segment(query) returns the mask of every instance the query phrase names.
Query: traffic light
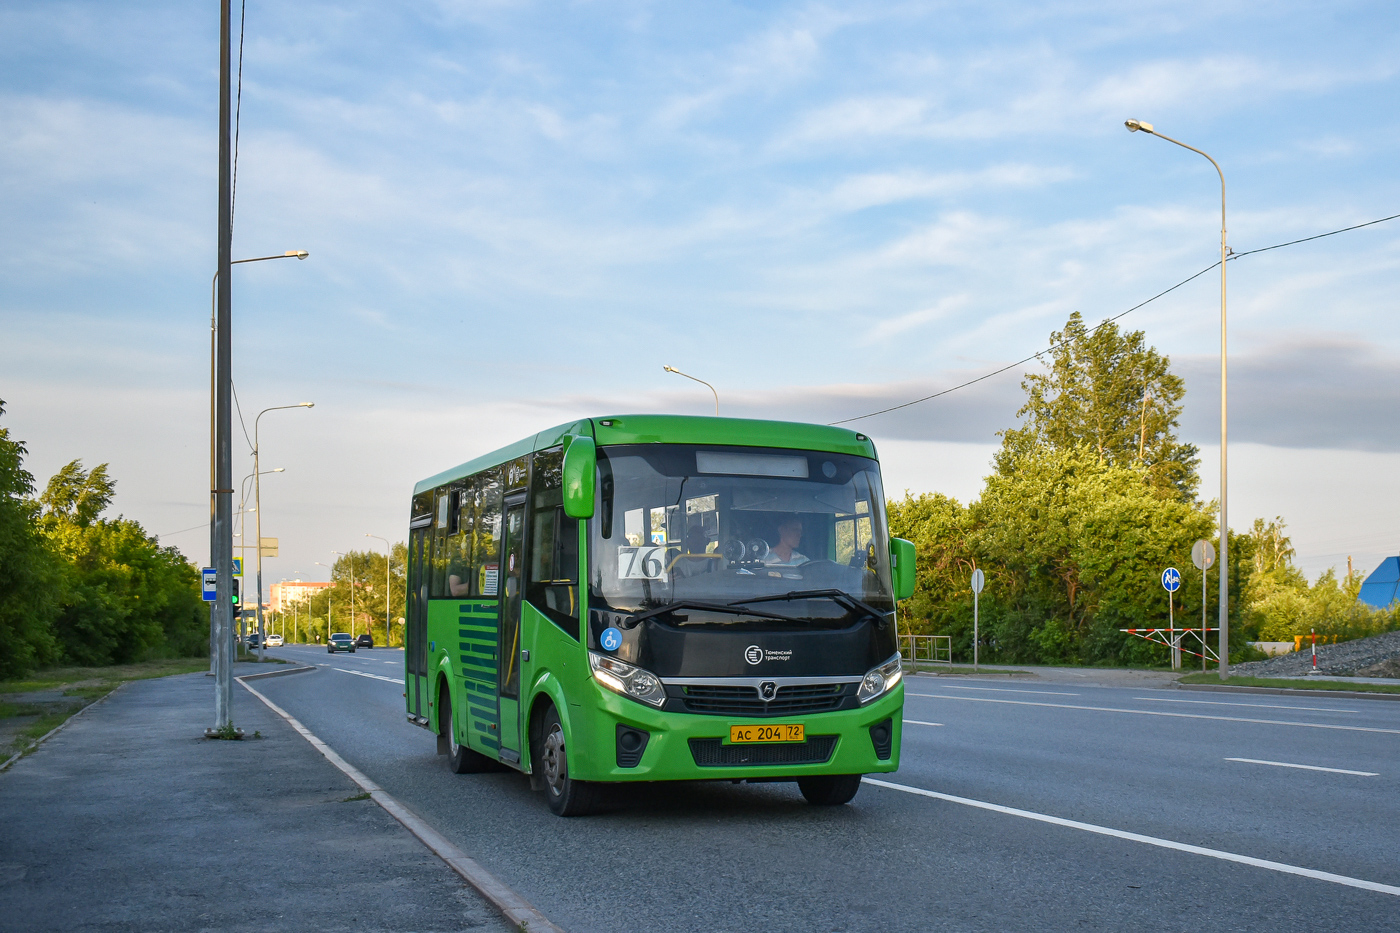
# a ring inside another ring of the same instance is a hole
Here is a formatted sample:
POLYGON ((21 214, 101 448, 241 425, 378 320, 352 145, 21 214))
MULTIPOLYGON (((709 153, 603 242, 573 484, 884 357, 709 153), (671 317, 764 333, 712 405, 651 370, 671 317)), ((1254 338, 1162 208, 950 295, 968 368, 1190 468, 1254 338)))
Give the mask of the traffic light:
POLYGON ((231 578, 232 585, 231 594, 232 604, 236 607, 240 605, 240 578, 235 576, 231 578))

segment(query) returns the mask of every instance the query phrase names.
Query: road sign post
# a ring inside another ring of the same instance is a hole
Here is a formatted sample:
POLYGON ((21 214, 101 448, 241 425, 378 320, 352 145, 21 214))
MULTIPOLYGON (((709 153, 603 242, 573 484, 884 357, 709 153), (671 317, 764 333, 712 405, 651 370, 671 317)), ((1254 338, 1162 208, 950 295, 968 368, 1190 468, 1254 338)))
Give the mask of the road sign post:
POLYGON ((1207 606, 1207 583, 1208 571, 1215 561, 1215 550, 1209 541, 1202 539, 1195 542, 1192 549, 1192 562, 1202 573, 1202 617, 1201 644, 1202 672, 1207 673, 1207 654, 1206 641, 1208 625, 1207 606))
POLYGON ((971 579, 971 586, 974 596, 974 671, 978 671, 979 657, 979 596, 984 587, 985 573, 978 567, 973 572, 971 579))
POLYGON ((1170 567, 1163 571, 1161 578, 1161 583, 1168 593, 1170 643, 1172 668, 1177 669, 1181 667, 1181 647, 1174 626, 1173 601, 1173 594, 1180 587, 1181 579, 1180 573, 1175 567, 1170 567))

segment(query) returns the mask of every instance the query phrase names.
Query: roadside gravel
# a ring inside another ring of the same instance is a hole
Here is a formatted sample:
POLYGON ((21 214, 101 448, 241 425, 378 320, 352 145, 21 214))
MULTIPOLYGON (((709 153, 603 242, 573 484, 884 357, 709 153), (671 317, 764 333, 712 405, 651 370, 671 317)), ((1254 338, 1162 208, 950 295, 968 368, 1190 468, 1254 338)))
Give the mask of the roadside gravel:
MULTIPOLYGON (((1400 664, 1400 632, 1392 632, 1335 645, 1317 646, 1317 669, 1320 673, 1341 676, 1395 677, 1400 664)), ((1249 677, 1272 677, 1305 675, 1312 671, 1312 657, 1310 647, 1305 644, 1303 650, 1256 662, 1234 665, 1231 672, 1237 675, 1249 677)))

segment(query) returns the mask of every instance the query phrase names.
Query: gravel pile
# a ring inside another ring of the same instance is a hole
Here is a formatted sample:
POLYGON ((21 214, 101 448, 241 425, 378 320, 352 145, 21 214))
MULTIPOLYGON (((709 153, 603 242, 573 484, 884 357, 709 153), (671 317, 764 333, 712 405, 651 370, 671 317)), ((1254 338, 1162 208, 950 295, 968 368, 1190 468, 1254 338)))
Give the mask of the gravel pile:
MULTIPOLYGON (((1332 645, 1319 645, 1317 649, 1317 670, 1322 673, 1341 676, 1395 677, 1400 669, 1400 631, 1332 645)), ((1271 677, 1305 675, 1312 671, 1311 648, 1305 639, 1302 650, 1260 661, 1232 666, 1232 673, 1240 676, 1257 677, 1271 677)))

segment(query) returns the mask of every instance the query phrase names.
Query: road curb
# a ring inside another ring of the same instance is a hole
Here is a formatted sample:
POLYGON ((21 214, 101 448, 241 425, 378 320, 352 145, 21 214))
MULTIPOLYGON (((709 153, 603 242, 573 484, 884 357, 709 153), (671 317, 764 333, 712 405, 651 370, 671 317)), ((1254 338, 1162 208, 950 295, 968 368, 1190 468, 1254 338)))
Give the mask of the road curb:
POLYGON ((234 679, 283 719, 329 761, 365 791, 379 805, 484 897, 509 921, 528 933, 565 933, 519 894, 484 868, 425 821, 349 763, 296 719, 246 682, 247 679, 292 672, 278 671, 243 676, 234 679))
POLYGON ((1241 685, 1185 684, 1177 683, 1175 687, 1182 690, 1209 692, 1259 694, 1263 695, 1331 697, 1374 699, 1400 701, 1400 693, 1385 693, 1320 689, 1303 689, 1245 686, 1241 685))
POLYGON ((104 702, 115 693, 127 685, 130 681, 121 682, 107 694, 94 701, 82 707, 53 729, 36 740, 27 748, 21 750, 0 764, 0 772, 7 770, 13 763, 38 748, 51 737, 65 728, 72 722, 88 710, 104 702))

